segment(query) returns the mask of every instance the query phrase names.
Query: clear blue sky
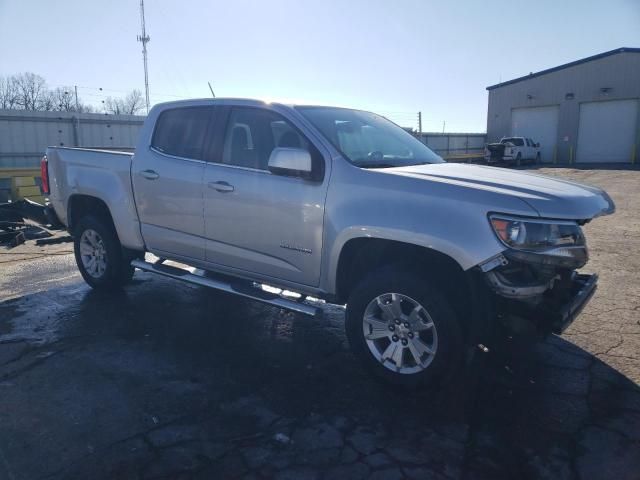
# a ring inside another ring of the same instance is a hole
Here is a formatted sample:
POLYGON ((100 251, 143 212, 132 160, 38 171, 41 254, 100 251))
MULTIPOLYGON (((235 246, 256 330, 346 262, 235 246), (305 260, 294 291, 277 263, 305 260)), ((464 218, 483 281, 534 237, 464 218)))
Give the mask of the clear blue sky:
MULTIPOLYGON (((387 115, 403 125, 416 126, 415 112, 423 111, 423 130, 441 130, 445 120, 447 131, 484 131, 486 127, 486 86, 622 46, 640 47, 640 0, 445 1, 417 0, 146 0, 146 11, 149 46, 150 91, 152 103, 171 99, 209 96, 207 81, 212 81, 216 95, 291 100, 371 109, 387 115)), ((0 75, 29 71, 42 75, 51 86, 80 85, 80 95, 89 103, 99 104, 105 94, 118 95, 134 88, 144 89, 141 46, 135 39, 140 29, 138 0, 0 0, 0 75)))

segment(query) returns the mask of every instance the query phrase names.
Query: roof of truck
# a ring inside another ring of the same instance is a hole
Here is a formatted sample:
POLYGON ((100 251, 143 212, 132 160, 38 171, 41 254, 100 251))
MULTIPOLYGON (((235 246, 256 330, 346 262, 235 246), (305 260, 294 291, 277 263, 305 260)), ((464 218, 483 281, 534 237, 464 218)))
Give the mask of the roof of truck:
POLYGON ((316 107, 339 108, 358 110, 360 109, 355 108, 331 105, 324 105, 314 104, 303 101, 296 101, 289 99, 283 100, 257 99, 237 97, 217 97, 215 98, 197 98, 171 101, 159 103, 155 105, 168 106, 177 106, 200 105, 204 103, 221 104, 246 105, 265 105, 269 104, 280 105, 287 107, 316 107))
POLYGON ((218 97, 214 98, 197 98, 178 100, 162 102, 157 105, 185 105, 197 103, 221 103, 221 104, 238 102, 236 103, 257 104, 264 104, 269 103, 263 100, 247 98, 233 97, 218 97))

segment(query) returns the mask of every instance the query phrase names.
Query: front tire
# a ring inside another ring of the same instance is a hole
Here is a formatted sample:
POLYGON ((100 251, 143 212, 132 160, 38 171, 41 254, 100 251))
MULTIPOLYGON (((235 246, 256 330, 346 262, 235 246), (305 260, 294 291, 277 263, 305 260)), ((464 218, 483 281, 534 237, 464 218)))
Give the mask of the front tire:
POLYGON ((381 269, 362 280, 353 290, 348 299, 346 314, 346 333, 352 350, 368 369, 381 378, 393 384, 413 388, 434 385, 448 374, 455 375, 462 362, 464 353, 462 337, 457 319, 446 296, 427 280, 407 267, 392 266, 381 269))
POLYGON ((77 224, 74 230, 74 252, 77 265, 85 282, 95 289, 113 289, 121 286, 130 281, 135 269, 129 264, 130 258, 124 254, 116 233, 112 225, 101 218, 90 215, 82 218, 77 224))

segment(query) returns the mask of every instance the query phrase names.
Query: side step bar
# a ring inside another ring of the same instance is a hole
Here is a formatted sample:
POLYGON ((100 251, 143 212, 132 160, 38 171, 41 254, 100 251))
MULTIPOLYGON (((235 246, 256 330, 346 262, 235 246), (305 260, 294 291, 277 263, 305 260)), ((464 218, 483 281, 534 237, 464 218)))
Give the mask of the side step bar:
POLYGON ((282 308, 318 318, 322 316, 322 309, 300 302, 284 298, 277 294, 266 292, 257 288, 253 288, 247 285, 231 283, 227 281, 210 278, 188 272, 187 270, 159 263, 150 263, 140 259, 136 259, 131 262, 132 266, 141 270, 158 274, 175 279, 198 285, 215 289, 272 305, 282 308))

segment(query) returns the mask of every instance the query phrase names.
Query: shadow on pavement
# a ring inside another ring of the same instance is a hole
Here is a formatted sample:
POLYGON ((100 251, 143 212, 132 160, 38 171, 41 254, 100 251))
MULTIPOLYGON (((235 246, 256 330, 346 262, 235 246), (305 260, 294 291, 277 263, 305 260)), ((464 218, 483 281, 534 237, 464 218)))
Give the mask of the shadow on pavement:
POLYGON ((554 336, 538 346, 525 361, 485 355, 471 366, 464 380, 439 392, 397 390, 373 380, 350 355, 343 332, 341 308, 327 307, 324 321, 316 321, 237 298, 140 274, 129 289, 109 296, 77 286, 53 289, 0 304, 0 453, 12 478, 384 478, 638 478, 640 467, 640 387, 575 345, 554 336))

